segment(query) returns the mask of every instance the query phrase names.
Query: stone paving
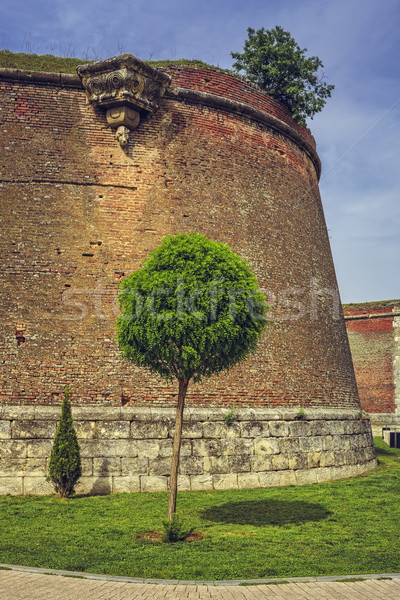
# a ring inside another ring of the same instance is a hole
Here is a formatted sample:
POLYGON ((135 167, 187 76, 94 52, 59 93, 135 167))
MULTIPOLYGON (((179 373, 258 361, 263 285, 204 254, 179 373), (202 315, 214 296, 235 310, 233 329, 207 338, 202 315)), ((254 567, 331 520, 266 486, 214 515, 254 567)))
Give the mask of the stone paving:
POLYGON ((166 599, 189 600, 262 600, 266 599, 277 600, 400 600, 400 577, 392 579, 367 579, 363 581, 347 582, 321 581, 305 582, 295 582, 273 585, 260 584, 248 586, 228 585, 201 585, 138 583, 132 583, 99 579, 86 579, 12 570, 0 570, 0 600, 162 600, 166 599))

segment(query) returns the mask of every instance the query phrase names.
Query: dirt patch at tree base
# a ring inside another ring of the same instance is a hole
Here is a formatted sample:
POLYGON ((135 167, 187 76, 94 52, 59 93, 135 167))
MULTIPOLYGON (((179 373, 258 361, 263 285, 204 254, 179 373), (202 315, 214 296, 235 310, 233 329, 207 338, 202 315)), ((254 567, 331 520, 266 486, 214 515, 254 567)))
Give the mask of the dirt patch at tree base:
MULTIPOLYGON (((163 534, 161 532, 153 531, 143 532, 145 533, 135 534, 135 538, 140 540, 145 541, 161 542, 163 534)), ((203 532, 194 532, 187 536, 184 541, 187 542, 198 541, 202 540, 204 536, 203 532)))

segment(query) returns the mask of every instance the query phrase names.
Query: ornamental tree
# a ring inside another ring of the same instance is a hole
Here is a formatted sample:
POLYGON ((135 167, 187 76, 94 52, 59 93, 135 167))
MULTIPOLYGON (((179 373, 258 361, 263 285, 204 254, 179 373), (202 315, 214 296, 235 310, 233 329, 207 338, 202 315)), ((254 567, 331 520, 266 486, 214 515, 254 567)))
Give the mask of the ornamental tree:
POLYGON ((81 466, 80 449, 76 432, 74 427, 69 396, 69 387, 66 387, 62 407, 60 420, 56 432, 51 452, 49 464, 49 473, 47 479, 53 483, 57 495, 61 498, 70 498, 74 493, 76 484, 81 475, 81 466))
POLYGON ((233 69, 238 73, 243 72, 247 78, 261 87, 287 107, 295 120, 303 124, 306 117, 312 117, 322 109, 335 86, 323 82, 323 75, 317 72, 324 65, 318 57, 306 57, 307 48, 301 49, 292 36, 281 27, 277 26, 269 31, 262 28, 256 31, 251 28, 247 28, 248 38, 244 44, 244 53, 231 52, 231 56, 235 59, 233 69))
POLYGON ((184 404, 190 380, 196 382, 227 369, 250 355, 255 349, 258 337, 266 322, 267 303, 247 263, 225 244, 216 242, 196 233, 166 236, 159 247, 153 251, 140 270, 134 272, 123 280, 119 299, 122 312, 117 321, 118 340, 122 355, 137 365, 145 367, 167 379, 175 379, 178 383, 178 397, 171 468, 168 519, 172 522, 176 509, 177 484, 184 404))

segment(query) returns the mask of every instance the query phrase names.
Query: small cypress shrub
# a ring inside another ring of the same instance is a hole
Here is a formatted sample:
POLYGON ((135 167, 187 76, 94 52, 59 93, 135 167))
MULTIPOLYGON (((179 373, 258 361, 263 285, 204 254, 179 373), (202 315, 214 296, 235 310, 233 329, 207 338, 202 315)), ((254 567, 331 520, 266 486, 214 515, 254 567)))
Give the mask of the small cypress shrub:
POLYGON ((60 420, 56 431, 49 462, 49 472, 47 480, 52 482, 59 498, 69 498, 74 494, 75 486, 81 474, 81 465, 80 450, 76 432, 74 427, 69 396, 69 387, 66 387, 61 412, 60 420))

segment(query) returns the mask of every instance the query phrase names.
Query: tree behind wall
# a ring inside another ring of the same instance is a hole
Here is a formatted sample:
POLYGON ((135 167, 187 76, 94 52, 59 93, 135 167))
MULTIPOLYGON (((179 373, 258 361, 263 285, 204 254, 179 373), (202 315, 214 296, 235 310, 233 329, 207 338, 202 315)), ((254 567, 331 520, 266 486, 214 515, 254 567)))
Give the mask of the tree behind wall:
POLYGON ((232 68, 239 73, 243 72, 245 76, 287 107, 295 120, 304 124, 306 117, 312 117, 317 113, 321 111, 335 86, 323 82, 323 75, 319 71, 324 65, 318 57, 307 57, 305 53, 307 49, 301 49, 289 32, 284 31, 282 27, 278 26, 268 31, 263 28, 256 31, 248 27, 248 38, 245 42, 243 53, 232 52, 231 55, 235 60, 232 68))
POLYGON ((69 386, 65 390, 60 419, 56 432, 50 457, 49 468, 49 474, 47 479, 53 483, 57 495, 61 498, 70 498, 74 493, 76 484, 81 474, 81 467, 80 450, 75 429, 73 423, 69 393, 69 386))

